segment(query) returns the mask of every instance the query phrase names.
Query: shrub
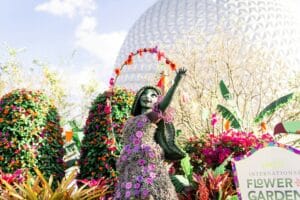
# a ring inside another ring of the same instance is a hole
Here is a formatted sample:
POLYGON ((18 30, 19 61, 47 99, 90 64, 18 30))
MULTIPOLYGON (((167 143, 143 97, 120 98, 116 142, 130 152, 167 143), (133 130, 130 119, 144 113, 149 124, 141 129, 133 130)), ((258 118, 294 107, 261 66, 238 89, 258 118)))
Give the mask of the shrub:
POLYGON ((130 116, 130 112, 134 97, 133 92, 124 89, 116 88, 113 94, 105 92, 97 96, 91 106, 87 120, 84 129, 84 137, 82 141, 81 152, 81 156, 79 160, 80 170, 79 179, 97 179, 102 177, 106 177, 114 182, 116 181, 116 170, 115 163, 122 147, 119 143, 122 129, 126 121, 130 116), (111 104, 108 104, 107 99, 107 95, 111 95, 111 104), (116 144, 114 138, 116 138, 117 143, 116 144))
POLYGON ((53 175, 55 182, 64 176, 64 164, 62 158, 64 154, 63 143, 61 135, 62 130, 59 123, 60 121, 56 109, 49 99, 42 93, 38 91, 28 91, 24 90, 15 90, 3 96, 0 101, 0 161, 0 169, 6 173, 13 173, 19 169, 27 169, 34 174, 33 167, 38 167, 42 172, 44 176, 48 178, 53 175))
POLYGON ((195 138, 190 139, 188 144, 186 145, 185 149, 190 155, 192 163, 196 165, 194 169, 214 168, 220 165, 228 156, 232 155, 233 157, 237 156, 244 155, 248 152, 256 148, 262 147, 263 143, 273 142, 273 137, 269 134, 262 134, 261 136, 257 136, 250 132, 237 131, 230 129, 230 130, 223 132, 220 134, 210 134, 204 137, 200 138, 195 137, 195 138))

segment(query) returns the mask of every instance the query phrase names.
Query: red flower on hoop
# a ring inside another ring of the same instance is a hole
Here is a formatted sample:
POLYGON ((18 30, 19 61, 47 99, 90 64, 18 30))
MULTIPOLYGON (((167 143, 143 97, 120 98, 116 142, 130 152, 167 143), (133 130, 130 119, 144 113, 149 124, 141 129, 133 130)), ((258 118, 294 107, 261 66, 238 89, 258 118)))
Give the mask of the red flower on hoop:
POLYGON ((120 68, 117 68, 114 70, 116 75, 119 76, 121 72, 120 68))
POLYGON ((172 71, 175 71, 176 69, 176 64, 172 63, 170 63, 170 67, 172 71))

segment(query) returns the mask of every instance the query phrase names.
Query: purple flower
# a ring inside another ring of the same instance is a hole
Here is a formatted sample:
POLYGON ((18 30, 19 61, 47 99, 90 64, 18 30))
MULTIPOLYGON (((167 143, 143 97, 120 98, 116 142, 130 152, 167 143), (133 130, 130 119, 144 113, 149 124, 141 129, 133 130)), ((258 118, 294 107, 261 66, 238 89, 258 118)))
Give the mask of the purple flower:
POLYGON ((132 141, 135 139, 134 135, 130 135, 129 140, 132 141))
POLYGON ((135 196, 139 196, 140 195, 140 191, 139 190, 135 190, 134 192, 135 196))
POLYGON ((141 131, 137 131, 135 135, 136 135, 137 138, 142 138, 142 137, 144 133, 141 131))
POLYGON ((148 156, 151 158, 155 158, 155 153, 151 151, 151 152, 148 153, 148 156))
POLYGON ((137 124, 138 129, 139 128, 143 128, 144 126, 144 122, 142 121, 138 121, 137 124))
POLYGON ((134 183, 134 188, 137 189, 139 189, 141 185, 139 184, 141 183, 136 183, 135 185, 134 183))
POLYGON ((116 198, 120 198, 121 194, 120 191, 117 191, 116 194, 116 198))
POLYGON ((126 161, 127 157, 126 155, 122 155, 121 157, 121 161, 126 161))
POLYGON ((145 165, 146 161, 143 159, 139 159, 138 162, 139 165, 141 166, 145 165))
POLYGON ((125 186, 126 189, 128 190, 132 188, 132 183, 131 182, 127 182, 125 186))
POLYGON ((142 181, 143 183, 143 177, 142 176, 138 176, 137 175, 136 180, 141 183, 142 181))
POLYGON ((129 198, 131 196, 131 192, 130 191, 126 191, 125 196, 127 198, 129 198))
POLYGON ((125 145, 124 147, 125 151, 126 151, 131 148, 130 145, 125 145))
POLYGON ((142 192, 142 195, 144 198, 148 196, 149 195, 149 191, 146 189, 145 188, 142 192))
POLYGON ((140 147, 139 146, 135 146, 133 149, 133 153, 134 151, 135 153, 139 151, 140 149, 140 147))
POLYGON ((129 149, 126 151, 129 156, 131 154, 131 150, 129 149))
POLYGON ((148 145, 142 145, 142 147, 141 145, 142 149, 146 151, 147 152, 151 150, 150 146, 148 145))

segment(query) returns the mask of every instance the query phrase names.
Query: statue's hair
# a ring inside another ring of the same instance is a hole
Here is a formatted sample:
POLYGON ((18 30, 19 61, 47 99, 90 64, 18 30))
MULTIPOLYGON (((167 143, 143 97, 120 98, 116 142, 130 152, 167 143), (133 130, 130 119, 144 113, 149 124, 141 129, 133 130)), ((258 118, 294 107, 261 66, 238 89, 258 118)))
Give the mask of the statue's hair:
POLYGON ((144 91, 148 89, 152 89, 157 92, 158 95, 161 95, 162 93, 160 89, 158 87, 154 86, 145 86, 143 87, 136 93, 134 101, 132 106, 131 113, 134 116, 136 116, 142 113, 141 112, 140 98, 144 91))

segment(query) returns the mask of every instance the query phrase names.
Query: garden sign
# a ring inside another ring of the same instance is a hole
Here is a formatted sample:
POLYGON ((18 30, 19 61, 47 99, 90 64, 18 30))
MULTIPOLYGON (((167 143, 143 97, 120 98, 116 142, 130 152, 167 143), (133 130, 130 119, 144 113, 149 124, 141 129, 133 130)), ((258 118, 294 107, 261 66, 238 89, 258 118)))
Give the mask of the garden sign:
POLYGON ((300 200, 300 151, 291 147, 285 145, 270 143, 259 149, 250 153, 245 156, 234 158, 232 164, 235 182, 237 189, 239 199, 246 200, 300 200))

